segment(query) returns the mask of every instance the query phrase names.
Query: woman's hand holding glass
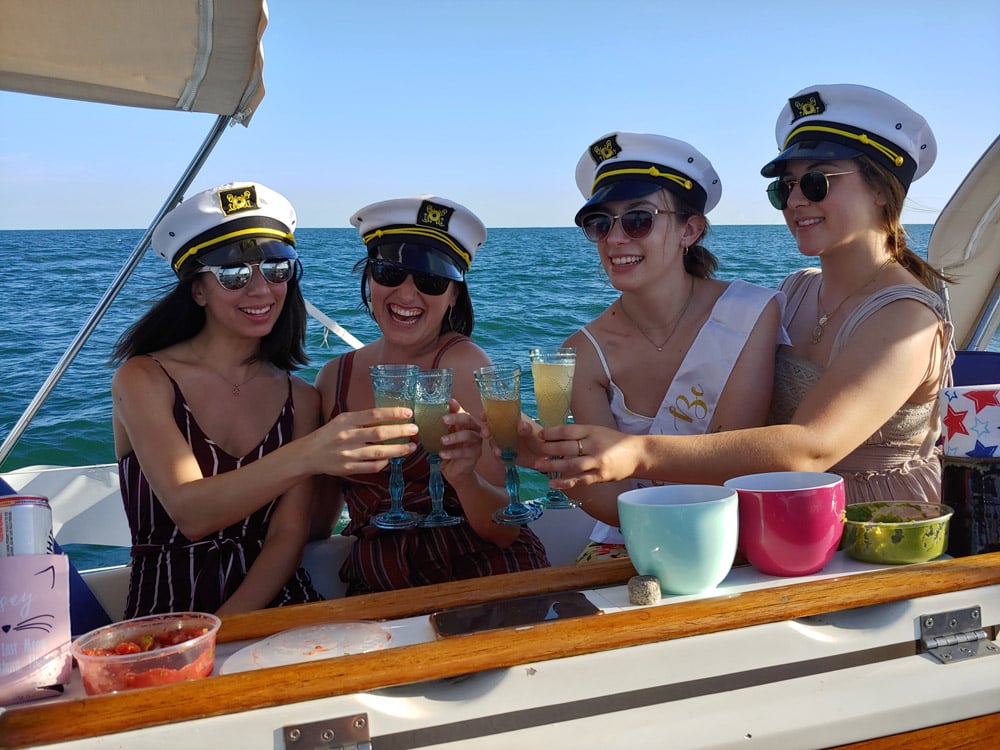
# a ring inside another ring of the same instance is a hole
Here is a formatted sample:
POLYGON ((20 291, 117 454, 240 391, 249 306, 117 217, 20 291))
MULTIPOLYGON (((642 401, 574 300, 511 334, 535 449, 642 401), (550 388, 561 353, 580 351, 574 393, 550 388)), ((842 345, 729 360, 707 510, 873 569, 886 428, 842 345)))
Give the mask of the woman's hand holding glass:
POLYGON ((371 409, 341 413, 303 439, 309 446, 310 464, 314 467, 312 473, 336 476, 375 473, 384 470, 392 458, 404 458, 415 449, 410 439, 417 434, 417 429, 411 420, 412 412, 407 409, 393 407, 371 409))
POLYGON ((643 444, 640 436, 629 435, 607 427, 573 424, 544 429, 540 435, 547 456, 538 459, 532 467, 541 472, 559 475, 549 481, 551 486, 562 489, 570 489, 599 483, 627 479, 639 471, 643 444))

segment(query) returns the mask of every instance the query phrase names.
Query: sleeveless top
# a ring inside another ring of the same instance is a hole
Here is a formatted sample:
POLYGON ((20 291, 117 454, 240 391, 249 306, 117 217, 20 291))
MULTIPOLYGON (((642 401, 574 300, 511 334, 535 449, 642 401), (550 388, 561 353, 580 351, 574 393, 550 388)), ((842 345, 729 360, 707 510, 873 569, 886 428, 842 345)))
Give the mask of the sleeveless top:
MULTIPOLYGON (((183 611, 215 612, 238 588, 261 551, 277 497, 246 518, 196 542, 187 539, 176 526, 152 490, 133 450, 118 461, 122 497, 132 536, 132 568, 124 618, 130 618, 156 613, 183 611)), ((292 438, 294 414, 290 376, 288 382, 288 396, 276 422, 255 448, 242 458, 230 456, 208 438, 197 423, 178 385, 164 369, 174 388, 174 418, 178 428, 188 441, 204 476, 214 476, 246 465, 271 452, 292 438)), ((321 600, 306 570, 299 568, 268 606, 280 606, 321 600)))
MULTIPOLYGON (((782 293, 737 280, 730 283, 713 307, 709 318, 702 327, 675 375, 655 416, 651 417, 631 411, 626 404, 624 393, 614 381, 602 350, 587 327, 580 329, 594 346, 609 382, 609 403, 618 431, 636 435, 653 434, 688 435, 704 434, 711 425, 715 410, 734 367, 766 305, 775 297, 783 307, 784 299, 782 293)), ((619 529, 598 521, 591 535, 593 541, 608 544, 625 544, 619 529)), ((649 480, 631 479, 632 489, 653 485, 649 480)), ((780 343, 789 343, 783 327, 779 333, 780 343)))
MULTIPOLYGON (((924 403, 904 403, 892 417, 850 454, 827 471, 844 477, 847 503, 886 500, 903 500, 940 502, 941 486, 941 468, 935 445, 940 433, 937 399, 924 403)), ((936 293, 922 286, 906 284, 887 287, 871 295, 847 318, 834 341, 828 362, 841 351, 857 328, 873 314, 896 300, 913 299, 932 309, 941 321, 946 344, 944 374, 938 388, 950 384, 950 365, 954 355, 951 343, 952 325, 947 320, 943 302, 936 293)), ((792 347, 781 347, 776 357, 775 380, 769 418, 769 424, 788 424, 805 396, 816 384, 825 372, 825 367, 795 356, 792 347)), ((819 269, 809 268, 792 273, 778 287, 789 296, 784 321, 787 326, 804 299, 815 297, 823 278, 819 269)))
MULTIPOLYGON (((350 522, 341 535, 357 537, 340 571, 340 577, 347 585, 347 596, 547 567, 549 563, 542 543, 528 527, 522 527, 519 536, 510 546, 503 548, 479 536, 466 521, 454 526, 384 530, 370 524, 372 517, 390 509, 389 467, 378 473, 355 475, 339 480, 350 515, 350 522)), ((404 485, 403 506, 410 511, 426 515, 431 509, 429 482, 430 468, 425 450, 418 445, 417 450, 405 458, 403 464, 404 485)), ((343 354, 338 364, 335 405, 329 419, 347 410, 347 398, 355 351, 343 354)), ((444 480, 444 508, 450 515, 462 516, 463 511, 455 490, 444 480)), ((470 339, 458 335, 446 343, 436 354, 432 367, 438 367, 443 355, 451 346, 470 339)))

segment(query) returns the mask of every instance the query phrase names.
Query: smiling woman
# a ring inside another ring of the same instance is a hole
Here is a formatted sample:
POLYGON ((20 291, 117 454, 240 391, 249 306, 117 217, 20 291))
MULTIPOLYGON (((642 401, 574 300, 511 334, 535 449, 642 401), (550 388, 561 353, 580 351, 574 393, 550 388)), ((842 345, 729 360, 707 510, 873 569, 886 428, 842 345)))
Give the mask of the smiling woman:
MULTIPOLYGON (((542 542, 528 528, 494 524, 492 514, 507 504, 503 468, 489 449, 484 451, 476 417, 484 410, 472 372, 491 363, 485 352, 470 339, 475 319, 465 274, 486 239, 486 227, 468 208, 448 199, 428 195, 383 201, 361 208, 351 218, 368 252, 360 263, 362 300, 382 333, 376 341, 328 362, 317 375, 324 417, 333 419, 343 412, 370 406, 375 398, 368 373, 373 367, 395 364, 415 365, 418 370, 452 370, 452 400, 444 416, 440 471, 444 478, 443 507, 448 516, 462 517, 462 523, 442 527, 414 519, 415 527, 387 530, 377 522, 389 512, 419 516, 432 511, 431 470, 427 452, 422 446, 404 460, 405 494, 390 506, 392 483, 385 471, 325 485, 327 509, 346 501, 351 520, 343 535, 357 538, 340 573, 352 595, 548 566, 542 542)), ((335 516, 315 517, 314 536, 328 538, 335 516)))
MULTIPOLYGON (((232 613, 320 599, 300 561, 308 533, 314 474, 340 474, 381 469, 389 458, 406 454, 405 446, 381 446, 369 426, 380 418, 401 417, 398 409, 348 414, 319 431, 319 398, 314 388, 290 372, 305 363, 305 304, 299 286, 301 267, 295 247, 296 213, 285 197, 257 182, 230 183, 196 194, 169 212, 153 233, 153 250, 171 265, 178 279, 173 289, 120 337, 113 355, 120 364, 112 383, 114 433, 122 495, 132 537, 132 569, 125 617, 181 610, 232 613)), ((406 439, 407 428, 390 427, 387 435, 406 439)))
MULTIPOLYGON (((617 132, 599 138, 581 157, 575 175, 586 204, 576 213, 576 222, 596 248, 606 274, 620 296, 599 317, 570 336, 563 345, 578 350, 571 403, 575 422, 611 427, 629 434, 694 434, 763 424, 770 394, 775 346, 779 341, 780 294, 741 281, 727 282, 712 278, 719 264, 705 244, 709 213, 722 196, 721 180, 709 160, 690 144, 660 135, 617 132)), ((618 526, 618 494, 650 483, 628 479, 573 492, 585 510, 598 520, 581 561, 625 555, 624 540, 618 526)), ((588 447, 583 438, 566 452, 552 455, 583 455, 588 447)))
POLYGON ((848 503, 897 497, 937 502, 941 492, 941 468, 935 445, 940 429, 936 406, 938 391, 950 378, 952 326, 935 285, 946 278, 910 249, 901 221, 902 202, 912 181, 927 173, 936 158, 936 140, 924 118, 899 100, 879 90, 853 84, 807 86, 789 99, 780 110, 774 130, 779 152, 760 173, 774 180, 767 189, 773 205, 780 210, 802 256, 819 259, 820 266, 791 273, 778 288, 789 297, 783 320, 792 341, 778 350, 768 426, 689 437, 650 435, 638 440, 579 425, 547 431, 546 455, 566 455, 570 445, 582 444, 589 455, 555 462, 537 461, 537 469, 560 472, 559 487, 636 477, 671 482, 719 483, 733 476, 781 470, 833 472, 844 477, 848 503))

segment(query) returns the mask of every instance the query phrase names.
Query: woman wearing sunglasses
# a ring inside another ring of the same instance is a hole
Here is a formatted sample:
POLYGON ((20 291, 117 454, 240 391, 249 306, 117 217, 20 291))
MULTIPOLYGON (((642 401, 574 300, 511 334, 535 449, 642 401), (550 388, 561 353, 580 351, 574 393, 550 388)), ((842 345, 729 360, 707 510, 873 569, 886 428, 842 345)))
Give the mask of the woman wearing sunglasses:
MULTIPOLYGON (((445 481, 445 511, 464 519, 459 525, 386 530, 372 526, 371 519, 390 508, 387 470, 343 479, 336 490, 349 508, 350 523, 343 533, 357 538, 340 572, 349 595, 401 588, 548 566, 542 543, 529 528, 494 524, 492 512, 507 505, 503 467, 489 450, 484 451, 477 421, 471 415, 484 411, 472 371, 491 362, 485 352, 470 340, 474 324, 473 308, 465 276, 486 237, 485 225, 463 205, 431 195, 383 201, 361 208, 351 218, 368 250, 356 268, 361 270, 361 300, 380 328, 380 339, 331 361, 318 374, 316 384, 321 393, 323 414, 330 420, 347 411, 371 408, 374 399, 369 370, 374 364, 414 364, 421 369, 452 368, 453 374, 451 413, 444 417, 450 432, 444 436, 441 466, 445 481)), ((431 510, 427 453, 419 447, 403 462, 405 510, 424 515, 431 510)))
MULTIPOLYGON (((703 242, 708 226, 706 214, 718 204, 722 190, 718 175, 707 158, 687 143, 660 135, 618 132, 604 136, 589 147, 578 163, 575 179, 586 201, 575 220, 596 247, 604 272, 620 296, 595 320, 569 337, 564 345, 578 350, 571 408, 576 423, 609 427, 631 434, 696 434, 763 425, 771 392, 774 356, 779 337, 780 294, 741 281, 727 282, 712 278, 719 264, 703 242)), ((620 491, 650 485, 650 481, 624 479, 573 493, 597 523, 580 561, 625 555, 624 542, 618 527, 617 497, 620 491)), ((570 456, 583 450, 574 443, 570 456)))
POLYGON ((411 435, 412 425, 371 427, 375 422, 405 415, 397 408, 346 415, 320 430, 319 395, 313 387, 289 372, 304 363, 305 307, 299 284, 301 269, 294 245, 295 211, 285 198, 259 183, 232 183, 197 194, 168 213, 153 234, 153 250, 173 265, 178 283, 118 340, 113 356, 120 365, 112 381, 114 435, 124 504, 133 536, 131 579, 125 617, 191 609, 225 614, 319 599, 307 573, 299 565, 309 526, 314 475, 377 471, 408 448, 377 444, 382 438, 411 435))
POLYGON ((949 375, 952 358, 951 331, 940 297, 932 289, 941 277, 908 247, 900 216, 908 185, 928 171, 936 156, 935 138, 925 120, 902 102, 878 90, 855 84, 811 86, 797 93, 782 108, 775 127, 779 154, 764 166, 761 174, 773 179, 766 192, 774 206, 781 211, 802 255, 818 261, 818 266, 793 273, 780 284, 788 299, 784 320, 792 345, 781 347, 776 361, 774 394, 767 427, 691 438, 655 437, 636 439, 584 427, 546 431, 549 454, 585 453, 567 461, 538 461, 540 470, 563 472, 557 485, 575 486, 635 475, 669 481, 719 483, 733 476, 776 470, 830 471, 844 476, 849 503, 898 497, 938 502, 941 493, 940 466, 934 448, 939 431, 936 397, 949 375))

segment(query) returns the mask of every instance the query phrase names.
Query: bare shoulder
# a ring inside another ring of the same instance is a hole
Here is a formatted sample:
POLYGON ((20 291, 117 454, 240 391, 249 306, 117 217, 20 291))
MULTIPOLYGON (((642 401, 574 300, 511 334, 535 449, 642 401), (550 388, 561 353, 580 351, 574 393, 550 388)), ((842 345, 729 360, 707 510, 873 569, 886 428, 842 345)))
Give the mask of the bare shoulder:
POLYGON ((144 355, 131 357, 118 367, 112 378, 112 391, 117 392, 134 389, 142 391, 169 386, 169 379, 165 370, 153 357, 144 355))
POLYGON ((464 338, 457 343, 451 346, 442 356, 439 362, 439 366, 457 368, 475 368, 485 366, 491 363, 489 356, 481 347, 470 339, 464 338))
POLYGON ((327 387, 333 387, 336 380, 338 370, 340 366, 341 356, 337 356, 324 364, 319 370, 315 379, 315 387, 321 391, 327 387))

